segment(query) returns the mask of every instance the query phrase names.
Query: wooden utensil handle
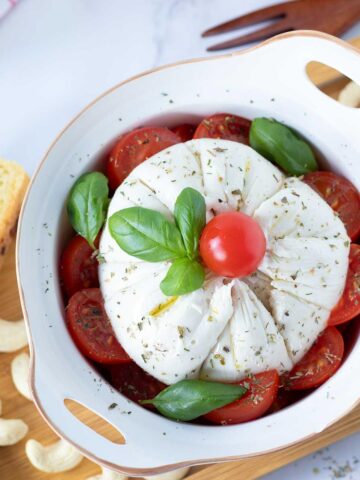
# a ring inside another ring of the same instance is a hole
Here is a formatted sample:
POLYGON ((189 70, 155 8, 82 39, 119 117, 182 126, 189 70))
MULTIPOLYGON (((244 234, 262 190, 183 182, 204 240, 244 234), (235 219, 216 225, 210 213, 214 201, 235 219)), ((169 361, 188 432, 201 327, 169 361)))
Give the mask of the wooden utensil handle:
POLYGON ((349 12, 351 12, 352 17, 354 20, 354 22, 359 19, 360 19, 360 1, 358 0, 338 0, 343 7, 345 9, 349 12))

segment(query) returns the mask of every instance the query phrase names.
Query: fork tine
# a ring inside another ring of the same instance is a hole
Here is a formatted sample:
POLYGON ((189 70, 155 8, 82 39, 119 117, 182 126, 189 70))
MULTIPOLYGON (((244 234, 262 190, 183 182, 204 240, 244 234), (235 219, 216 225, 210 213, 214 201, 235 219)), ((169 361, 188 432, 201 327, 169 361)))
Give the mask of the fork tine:
POLYGON ((205 37, 222 33, 234 30, 268 20, 275 19, 286 15, 286 5, 294 2, 286 2, 280 4, 268 7, 254 11, 234 19, 211 28, 203 32, 201 36, 205 37))
POLYGON ((263 40, 277 34, 283 33, 292 29, 288 22, 285 19, 251 33, 237 37, 234 39, 227 41, 208 47, 206 51, 216 51, 226 49, 243 45, 249 43, 257 41, 263 40))

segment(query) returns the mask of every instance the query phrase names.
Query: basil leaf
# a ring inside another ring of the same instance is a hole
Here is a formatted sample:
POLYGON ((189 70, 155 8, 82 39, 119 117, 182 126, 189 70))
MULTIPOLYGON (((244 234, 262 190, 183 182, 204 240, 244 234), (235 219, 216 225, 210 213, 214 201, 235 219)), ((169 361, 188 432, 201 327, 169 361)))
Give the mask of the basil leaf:
POLYGON ((113 214, 110 218, 108 223, 110 234, 122 249, 128 254, 149 262, 158 262, 168 260, 173 260, 185 256, 186 254, 181 235, 175 224, 169 221, 159 212, 141 207, 131 207, 119 211, 113 214))
POLYGON ((77 233, 86 239, 92 248, 95 249, 94 242, 99 232, 105 221, 109 201, 108 194, 109 196, 108 181, 106 176, 99 172, 90 172, 82 175, 75 183, 70 191, 67 203, 67 210, 70 222, 77 233))
POLYGON ((193 259, 198 257, 198 248, 200 235, 206 223, 206 207, 204 197, 196 190, 190 187, 182 190, 182 191, 177 198, 175 205, 174 212, 175 219, 181 233, 187 254, 189 258, 193 259))
POLYGON ((159 412, 165 416, 176 420, 189 421, 206 414, 213 410, 229 404, 243 396, 248 390, 244 387, 239 385, 227 384, 198 380, 183 380, 168 387, 162 391, 154 399, 141 401, 142 404, 151 404, 155 406, 159 412))
POLYGON ((193 261, 187 258, 182 258, 174 261, 160 285, 160 288, 163 293, 168 296, 177 296, 189 293, 202 287, 205 277, 205 273, 201 264, 195 261, 193 261))
POLYGON ((294 131, 290 128, 272 119, 264 118, 255 118, 252 123, 250 131, 250 146, 266 158, 280 166, 286 172, 292 175, 299 176, 309 172, 317 170, 318 166, 313 152, 309 144, 305 141, 294 131))

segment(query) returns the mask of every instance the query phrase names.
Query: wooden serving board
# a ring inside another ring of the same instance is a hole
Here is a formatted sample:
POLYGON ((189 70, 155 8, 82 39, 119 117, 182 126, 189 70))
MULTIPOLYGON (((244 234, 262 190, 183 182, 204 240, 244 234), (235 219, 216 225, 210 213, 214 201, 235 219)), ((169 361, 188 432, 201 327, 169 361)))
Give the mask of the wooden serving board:
MULTIPOLYGON (((35 469, 28 461, 24 451, 26 439, 33 438, 45 444, 53 442, 57 437, 39 415, 33 403, 21 396, 16 390, 12 382, 10 372, 11 361, 19 352, 8 354, 0 354, 0 395, 3 405, 3 418, 22 418, 29 426, 29 433, 24 440, 11 447, 0 447, 0 480, 42 480, 52 478, 56 480, 84 480, 88 477, 100 472, 100 468, 85 458, 76 469, 69 472, 58 474, 44 474, 35 469)), ((272 471, 360 430, 360 405, 347 416, 322 433, 307 441, 271 454, 251 458, 240 461, 192 469, 188 478, 192 480, 229 480, 235 478, 239 479, 254 480, 272 471)), ((9 320, 16 320, 22 317, 16 282, 14 244, 7 255, 4 266, 0 274, 0 317, 9 320)), ((334 71, 319 65, 312 65, 309 71, 310 77, 327 93, 335 98, 347 81, 334 71)), ((360 37, 350 42, 360 48, 360 37)))

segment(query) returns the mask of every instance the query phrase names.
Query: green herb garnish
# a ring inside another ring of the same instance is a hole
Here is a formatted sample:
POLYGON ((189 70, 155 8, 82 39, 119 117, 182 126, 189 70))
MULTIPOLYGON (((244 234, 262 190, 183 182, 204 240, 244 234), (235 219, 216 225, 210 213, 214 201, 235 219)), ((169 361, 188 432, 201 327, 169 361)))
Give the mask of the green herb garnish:
POLYGON ((205 276, 205 272, 201 264, 188 258, 181 258, 174 261, 160 285, 161 291, 168 296, 177 295, 177 296, 186 294, 201 288, 204 282, 205 276))
POLYGON ((174 211, 175 223, 168 220, 164 215, 159 212, 141 207, 132 207, 121 210, 115 213, 110 217, 108 222, 110 234, 121 248, 128 254, 149 262, 171 261, 173 262, 160 285, 162 292, 168 296, 176 296, 186 294, 202 287, 205 277, 205 273, 201 264, 197 261, 199 254, 199 239, 206 222, 206 212, 205 201, 202 195, 192 188, 185 188, 177 198, 174 211))
POLYGON ((155 406, 160 413, 169 418, 182 421, 190 421, 208 413, 213 410, 224 406, 242 397, 248 391, 244 386, 197 380, 183 380, 168 387, 162 391, 153 399, 140 401, 143 404, 151 404, 155 406))
POLYGON ((113 214, 109 220, 109 230, 111 235, 123 251, 124 250, 128 254, 146 261, 153 262, 159 262, 167 260, 174 260, 178 258, 184 257, 186 253, 180 232, 175 224, 166 219, 164 215, 156 211, 141 207, 131 207, 119 211, 113 214))
POLYGON ((82 175, 75 183, 70 191, 67 203, 67 211, 71 224, 76 232, 87 240, 91 247, 95 250, 94 242, 99 232, 105 221, 109 201, 108 194, 109 196, 108 181, 106 176, 99 172, 93 172, 82 175))
POLYGON ((317 163, 313 152, 309 144, 305 141, 292 129, 272 119, 266 118, 255 118, 252 122, 250 130, 250 146, 266 158, 279 166, 288 174, 299 176, 318 169, 317 163))
POLYGON ((192 188, 184 188, 177 198, 174 210, 174 215, 176 223, 181 233, 187 254, 190 259, 196 259, 198 255, 199 239, 202 231, 206 224, 206 207, 204 197, 196 190, 192 188))

